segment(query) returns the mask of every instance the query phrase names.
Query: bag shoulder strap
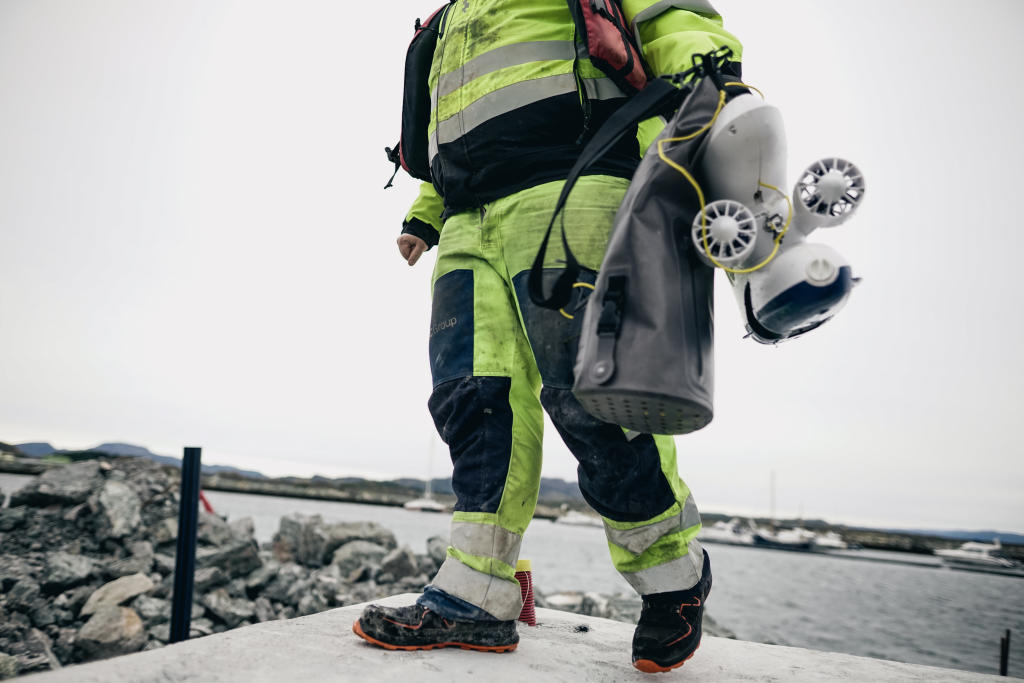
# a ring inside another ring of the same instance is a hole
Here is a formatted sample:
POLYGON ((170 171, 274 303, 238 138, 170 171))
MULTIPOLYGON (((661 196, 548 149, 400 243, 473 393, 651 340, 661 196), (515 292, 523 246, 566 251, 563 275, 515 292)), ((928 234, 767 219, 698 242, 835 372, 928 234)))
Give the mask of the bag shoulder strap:
POLYGON ((528 289, 531 301, 541 307, 555 310, 565 307, 572 295, 572 288, 579 275, 581 267, 568 245, 563 222, 561 226, 561 240, 564 248, 566 264, 556 281, 550 296, 544 296, 542 274, 543 266, 549 241, 555 222, 565 206, 570 192, 581 175, 595 162, 611 149, 622 136, 638 122, 677 108, 688 91, 688 87, 677 88, 666 79, 653 79, 643 90, 633 96, 602 125, 587 144, 569 173, 564 184, 545 234, 528 276, 528 289))

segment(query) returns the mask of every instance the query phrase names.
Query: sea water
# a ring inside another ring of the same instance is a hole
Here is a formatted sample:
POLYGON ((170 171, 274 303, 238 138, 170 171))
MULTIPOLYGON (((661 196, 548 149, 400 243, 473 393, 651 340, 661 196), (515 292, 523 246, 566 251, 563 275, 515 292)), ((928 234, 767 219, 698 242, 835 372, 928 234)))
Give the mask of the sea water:
MULTIPOLYGON (((1024 675, 1024 578, 940 569, 935 563, 905 565, 882 561, 859 561, 841 556, 706 544, 713 565, 713 591, 706 604, 715 621, 740 639, 989 673, 998 673, 1000 638, 1008 628, 1013 631, 1009 667, 1010 675, 1024 675)), ((278 527, 281 516, 295 512, 321 515, 325 521, 374 521, 393 531, 399 544, 409 545, 416 553, 425 553, 427 537, 448 534, 449 518, 445 514, 409 511, 401 508, 210 491, 205 494, 217 513, 232 519, 252 517, 258 542, 269 541, 278 527)), ((521 556, 531 560, 535 585, 543 593, 571 590, 632 594, 630 586, 612 569, 602 529, 534 520, 524 539, 521 556)), ((29 479, 0 474, 0 488, 9 493, 29 479)), ((878 560, 912 559, 918 557, 895 553, 871 553, 878 560)))

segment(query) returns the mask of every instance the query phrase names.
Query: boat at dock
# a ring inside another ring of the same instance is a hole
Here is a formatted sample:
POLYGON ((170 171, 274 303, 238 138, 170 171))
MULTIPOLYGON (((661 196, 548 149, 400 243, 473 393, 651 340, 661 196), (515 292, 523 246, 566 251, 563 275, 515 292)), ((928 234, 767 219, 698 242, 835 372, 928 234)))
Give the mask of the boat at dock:
POLYGON ((431 497, 424 497, 408 501, 402 506, 408 510, 431 512, 446 512, 448 507, 431 497))
POLYGON ((760 528, 754 531, 753 538, 755 546, 781 550, 810 551, 813 545, 814 533, 802 528, 798 527, 791 529, 784 529, 776 531, 760 528))
POLYGON ((561 515, 554 521, 560 524, 580 526, 603 527, 604 523, 600 517, 574 510, 568 510, 561 515))
POLYGON ((850 544, 845 541, 840 534, 834 531, 816 533, 812 539, 812 545, 811 549, 815 551, 824 552, 851 549, 850 544))
POLYGON ((440 502, 433 497, 431 482, 429 477, 425 485, 424 496, 405 502, 402 506, 408 510, 439 513, 448 511, 448 506, 440 502))
POLYGON ((703 542, 743 546, 753 546, 777 549, 824 552, 847 550, 851 547, 836 531, 815 532, 801 527, 777 530, 761 527, 751 521, 733 518, 728 521, 720 520, 709 526, 704 526, 698 538, 703 542))
POLYGON ((432 433, 428 451, 428 474, 424 486, 424 492, 423 496, 403 503, 403 507, 408 510, 439 513, 448 511, 449 507, 434 498, 432 489, 433 481, 432 477, 434 453, 436 444, 437 437, 432 433))
POLYGON ((939 557, 943 565, 950 568, 973 571, 979 571, 1024 576, 1024 564, 1002 555, 1002 546, 999 540, 995 539, 993 543, 987 543, 971 541, 963 543, 959 548, 949 549, 937 549, 932 552, 939 557))
POLYGON ((698 537, 701 542, 717 543, 729 545, 750 546, 754 545, 754 533, 750 524, 738 518, 733 518, 728 521, 720 520, 709 526, 704 526, 698 537))

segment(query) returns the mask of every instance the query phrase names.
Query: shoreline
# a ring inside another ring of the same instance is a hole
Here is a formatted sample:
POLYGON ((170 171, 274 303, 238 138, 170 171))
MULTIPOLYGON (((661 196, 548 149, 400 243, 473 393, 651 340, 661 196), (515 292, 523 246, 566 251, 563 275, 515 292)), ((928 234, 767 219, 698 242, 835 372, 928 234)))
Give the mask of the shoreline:
MULTIPOLYGON (((276 497, 394 507, 402 507, 405 503, 422 496, 420 491, 374 482, 333 486, 294 482, 271 479, 259 479, 214 473, 202 475, 201 485, 204 490, 219 491, 276 497)), ((816 531, 833 531, 839 534, 848 542, 867 550, 878 550, 924 556, 934 556, 934 550, 957 548, 965 541, 940 536, 898 533, 881 530, 807 521, 806 528, 816 531)), ((34 476, 69 463, 10 457, 0 457, 0 473, 34 476)), ((533 519, 556 521, 565 511, 555 506, 538 503, 533 519)), ((1024 545, 1003 544, 1005 555, 1024 562, 1024 545)), ((728 520, 733 516, 710 512, 701 514, 705 526, 720 520, 728 520)), ((438 500, 450 509, 456 500, 453 495, 437 495, 438 500)), ((780 527, 791 527, 793 520, 780 520, 780 527)), ((755 519, 760 524, 768 525, 770 520, 755 519)))

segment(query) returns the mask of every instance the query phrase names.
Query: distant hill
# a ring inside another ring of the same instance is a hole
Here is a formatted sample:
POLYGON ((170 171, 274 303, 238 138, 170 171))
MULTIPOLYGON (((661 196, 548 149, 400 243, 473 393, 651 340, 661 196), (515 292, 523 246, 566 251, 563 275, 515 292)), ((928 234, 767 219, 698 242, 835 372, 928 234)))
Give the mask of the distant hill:
MULTIPOLYGON (((182 463, 180 458, 155 454, 144 447, 122 443, 105 443, 90 449, 85 452, 100 453, 117 456, 143 457, 162 464, 180 468, 182 463)), ((261 473, 256 471, 244 470, 231 466, 209 465, 203 463, 202 468, 203 474, 222 474, 229 473, 252 478, 267 478, 261 473)))
POLYGON ((30 457, 44 457, 52 454, 57 451, 51 444, 42 442, 34 442, 30 443, 18 444, 14 447, 23 455, 30 457))
POLYGON ((119 443, 105 443, 98 446, 83 451, 87 453, 104 454, 114 456, 120 456, 141 457, 166 465, 177 467, 181 467, 181 460, 177 458, 155 454, 144 447, 129 444, 119 443))
POLYGON ((100 445, 89 449, 85 452, 100 452, 114 455, 152 458, 167 458, 167 456, 157 456, 144 447, 122 443, 104 443, 100 445))
POLYGON ((1024 534, 986 530, 973 531, 963 530, 920 530, 886 529, 885 532, 939 537, 967 541, 975 541, 992 543, 997 537, 1002 544, 1017 545, 1024 545, 1024 534))
MULTIPOLYGON (((181 468, 181 458, 156 454, 144 447, 131 444, 112 442, 104 443, 89 449, 83 450, 55 449, 50 443, 35 442, 13 445, 19 454, 28 457, 39 458, 57 454, 73 454, 105 455, 117 457, 125 456, 146 458, 161 464, 181 468)), ((229 473, 252 478, 262 479, 267 478, 261 472, 249 470, 244 470, 231 466, 211 465, 203 464, 202 469, 205 474, 218 474, 229 473)))
POLYGON ((572 501, 583 502, 584 498, 576 482, 553 478, 542 478, 540 486, 541 495, 547 499, 563 499, 567 501, 572 501))

